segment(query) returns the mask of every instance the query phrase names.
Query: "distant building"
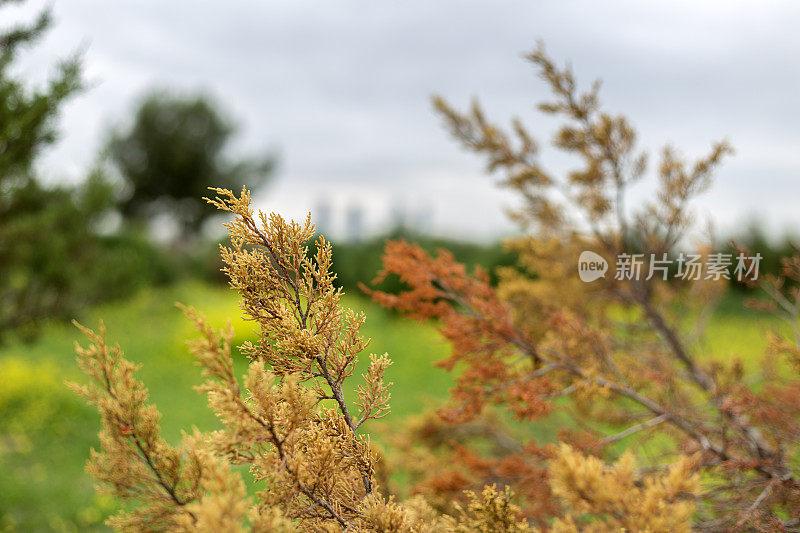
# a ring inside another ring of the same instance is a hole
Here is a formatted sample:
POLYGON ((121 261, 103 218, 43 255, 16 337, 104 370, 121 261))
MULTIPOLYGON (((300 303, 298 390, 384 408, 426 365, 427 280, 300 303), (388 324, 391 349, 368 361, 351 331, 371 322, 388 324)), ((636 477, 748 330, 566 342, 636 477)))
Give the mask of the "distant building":
POLYGON ((326 199, 321 199, 317 201, 315 208, 312 211, 312 219, 315 225, 316 233, 319 234, 327 234, 331 232, 332 212, 331 205, 326 199))
POLYGON ((404 204, 398 201, 392 205, 391 219, 392 217, 391 224, 392 229, 400 229, 400 230, 408 228, 408 216, 406 208, 404 204))
POLYGON ((419 205, 415 211, 411 228, 415 234, 430 235, 432 232, 433 221, 434 215, 432 206, 423 204, 424 205, 419 205))
POLYGON ((355 242, 362 240, 364 236, 364 231, 363 224, 364 216, 362 207, 358 204, 352 204, 347 208, 346 215, 346 240, 355 242))

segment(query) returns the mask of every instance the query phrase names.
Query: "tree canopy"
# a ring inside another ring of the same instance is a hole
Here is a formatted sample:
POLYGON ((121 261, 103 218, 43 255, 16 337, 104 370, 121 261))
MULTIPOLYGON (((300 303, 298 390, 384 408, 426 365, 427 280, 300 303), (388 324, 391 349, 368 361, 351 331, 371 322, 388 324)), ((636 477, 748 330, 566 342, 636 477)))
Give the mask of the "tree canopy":
POLYGON ((270 155, 235 159, 228 153, 237 129, 234 123, 211 98, 203 95, 181 95, 155 90, 144 97, 137 108, 131 126, 113 131, 107 146, 109 158, 124 180, 126 189, 120 205, 123 215, 132 220, 140 220, 159 215, 168 215, 178 223, 184 237, 197 234, 204 223, 215 211, 201 201, 209 186, 216 185, 238 189, 245 185, 253 189, 264 183, 274 165, 274 159, 270 155))

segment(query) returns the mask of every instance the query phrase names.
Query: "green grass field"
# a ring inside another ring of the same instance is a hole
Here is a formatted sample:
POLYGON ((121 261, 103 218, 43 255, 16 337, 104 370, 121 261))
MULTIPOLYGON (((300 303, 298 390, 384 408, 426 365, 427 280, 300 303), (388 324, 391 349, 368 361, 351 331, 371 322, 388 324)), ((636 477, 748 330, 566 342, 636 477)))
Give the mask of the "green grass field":
MULTIPOLYGON (((83 470, 90 448, 97 445, 98 416, 63 386, 64 380, 83 380, 74 363, 73 344, 80 334, 75 328, 61 324, 48 325, 34 344, 11 344, 0 349, 0 530, 38 531, 45 530, 78 531, 104 529, 103 520, 114 507, 113 500, 95 495, 92 482, 83 470)), ((240 316, 235 294, 225 288, 185 283, 172 288, 143 292, 130 301, 99 307, 86 313, 82 320, 88 327, 96 327, 100 317, 105 321, 110 341, 120 343, 129 359, 142 364, 140 375, 150 390, 151 397, 163 414, 162 425, 166 439, 177 442, 182 429, 217 427, 217 422, 206 406, 205 400, 192 388, 202 380, 187 351, 184 341, 195 333, 173 302, 179 301, 205 311, 212 324, 223 325, 226 319, 240 316)), ((388 428, 446 397, 451 378, 442 370, 431 365, 447 353, 448 348, 431 326, 403 320, 381 309, 363 297, 349 295, 344 304, 367 313, 363 334, 373 340, 367 352, 389 353, 394 362, 388 374, 394 384, 392 392, 392 412, 386 420, 388 428)), ((708 324, 707 332, 698 347, 701 353, 730 354, 742 357, 752 372, 764 347, 763 332, 774 323, 741 312, 739 299, 730 295, 708 324)), ((238 343, 253 336, 253 324, 234 319, 238 343)), ((240 357, 239 371, 243 374, 246 362, 240 357)))
MULTIPOLYGON (((0 349, 0 458, 0 530, 84 530, 102 527, 102 522, 113 506, 113 501, 95 495, 92 482, 83 471, 91 446, 97 446, 98 416, 62 385, 64 380, 84 381, 75 364, 73 344, 80 334, 76 328, 56 323, 48 326, 34 344, 14 344, 0 349)), ((193 427, 208 429, 218 426, 203 397, 192 388, 201 382, 200 372, 187 352, 185 340, 194 336, 194 329, 173 304, 176 300, 204 311, 212 323, 222 326, 228 317, 234 319, 240 315, 236 295, 226 288, 189 284, 142 293, 127 302, 103 306, 86 313, 82 320, 88 327, 96 327, 102 317, 110 341, 120 343, 128 358, 141 364, 140 376, 150 390, 151 398, 163 413, 162 426, 165 437, 174 442, 180 439, 181 430, 193 427)), ((432 367, 432 362, 443 357, 448 349, 431 326, 401 320, 362 297, 346 296, 344 304, 367 313, 363 334, 372 339, 368 352, 389 352, 395 364, 388 370, 388 379, 396 383, 393 391, 392 412, 384 421, 398 421, 446 396, 449 378, 443 370, 432 367)), ((253 337, 253 323, 233 319, 238 343, 253 337)), ((246 359, 239 357, 240 375, 246 370, 246 359)))

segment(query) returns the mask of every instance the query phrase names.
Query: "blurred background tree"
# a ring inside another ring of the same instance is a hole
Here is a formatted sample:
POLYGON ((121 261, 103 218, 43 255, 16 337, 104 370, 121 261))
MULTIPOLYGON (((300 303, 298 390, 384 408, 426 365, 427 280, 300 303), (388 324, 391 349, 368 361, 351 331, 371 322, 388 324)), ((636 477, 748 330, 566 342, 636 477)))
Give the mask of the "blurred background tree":
MULTIPOLYGON (((21 50, 39 40, 51 25, 50 11, 43 11, 33 23, 14 26, 0 32, 0 186, 6 198, 12 188, 25 185, 33 181, 32 166, 35 159, 42 149, 52 144, 56 138, 54 122, 62 103, 81 88, 80 65, 78 56, 69 57, 59 64, 57 70, 45 87, 37 90, 29 88, 12 74, 12 66, 21 50)), ((0 0, 0 8, 10 3, 10 0, 0 0)))
POLYGON ((120 206, 123 217, 137 224, 157 216, 166 216, 177 225, 182 240, 198 237, 205 221, 216 212, 200 199, 207 194, 207 186, 219 186, 240 190, 243 185, 255 190, 266 181, 274 167, 274 158, 269 155, 234 159, 230 156, 229 149, 237 130, 235 124, 213 100, 203 95, 180 95, 158 90, 147 94, 140 103, 130 126, 112 132, 107 144, 107 157, 124 180, 125 188, 120 206))
MULTIPOLYGON (((63 60, 44 87, 33 89, 12 74, 12 67, 21 50, 38 41, 51 25, 50 11, 43 11, 34 22, 14 26, 0 31, 0 332, 28 323, 41 316, 57 313, 64 299, 60 293, 66 284, 64 272, 53 272, 42 259, 54 256, 50 248, 59 247, 72 248, 74 243, 55 238, 62 231, 59 222, 67 222, 69 239, 80 239, 85 232, 74 236, 73 217, 63 217, 72 199, 71 195, 55 190, 49 191, 34 176, 34 162, 43 149, 52 144, 56 138, 55 119, 63 102, 81 88, 80 63, 76 55, 63 60)), ((1 1, 0 8, 7 6, 10 1, 1 1)))
MULTIPOLYGON (((128 294, 143 284, 167 275, 166 259, 141 236, 130 232, 109 232, 106 221, 114 209, 113 188, 100 168, 92 170, 87 178, 75 185, 45 183, 37 174, 36 161, 40 154, 57 140, 56 119, 65 101, 82 89, 80 58, 76 53, 61 61, 48 81, 40 87, 31 86, 14 70, 20 51, 36 43, 50 28, 52 20, 49 10, 43 10, 35 20, 0 30, 0 341, 11 329, 29 339, 37 331, 39 323, 45 318, 64 319, 74 317, 84 305, 128 294)), ((10 4, 8 0, 0 0, 0 9, 10 4)))

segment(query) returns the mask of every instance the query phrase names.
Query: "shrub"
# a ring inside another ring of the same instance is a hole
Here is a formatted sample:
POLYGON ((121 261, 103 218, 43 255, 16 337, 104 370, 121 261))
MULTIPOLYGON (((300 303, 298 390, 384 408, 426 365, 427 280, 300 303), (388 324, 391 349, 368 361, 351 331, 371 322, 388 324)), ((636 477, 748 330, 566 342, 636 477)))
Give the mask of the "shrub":
MULTIPOLYGON (((421 471, 411 464, 417 491, 446 509, 462 490, 500 481, 521 496, 521 513, 541 526, 562 530, 687 530, 690 526, 715 530, 796 530, 800 497, 796 466, 800 416, 795 399, 800 389, 796 371, 800 324, 799 258, 785 259, 780 276, 744 277, 769 297, 758 305, 778 314, 790 324, 790 337, 773 332, 760 374, 744 379, 742 361, 731 354, 702 355, 696 342, 705 320, 727 285, 726 277, 704 270, 698 280, 664 279, 654 260, 680 256, 693 232, 691 201, 710 186, 712 173, 730 149, 726 142, 713 144, 708 155, 688 163, 671 146, 663 149, 656 170, 656 195, 634 209, 626 207, 627 190, 646 176, 647 156, 637 150, 635 131, 625 118, 600 109, 597 84, 581 93, 570 69, 557 68, 541 47, 529 55, 555 97, 539 108, 564 120, 553 141, 556 147, 579 160, 580 166, 562 178, 551 174, 540 160, 537 144, 519 119, 508 132, 488 120, 477 102, 468 113, 460 113, 439 97, 434 102, 448 129, 465 147, 486 157, 490 170, 504 173, 504 185, 518 192, 524 202, 514 216, 530 233, 510 243, 523 270, 501 269, 498 288, 491 287, 483 270, 470 274, 446 252, 435 257, 404 241, 387 244, 382 278, 396 277, 409 287, 398 295, 373 292, 374 299, 415 319, 434 319, 452 346, 452 355, 438 364, 457 373, 450 403, 424 429, 409 429, 420 446, 435 446, 442 468, 421 471), (608 274, 590 283, 580 281, 576 267, 582 251, 593 251, 611 264, 608 274), (530 435, 546 417, 563 421, 557 449, 530 435), (637 254, 643 259, 640 276, 619 266, 637 254), (622 445, 647 462, 635 469, 630 453, 619 455, 622 445), (493 407, 508 412, 503 425, 492 418, 493 407), (604 466, 600 459, 618 460, 613 467, 604 466), (459 436, 442 443, 439 434, 459 436)), ((710 264, 711 242, 696 250, 697 258, 710 264)), ((753 256, 738 249, 744 268, 754 267, 753 256)))
POLYGON ((233 373, 231 326, 213 329, 195 309, 184 309, 201 334, 190 347, 207 380, 201 388, 224 427, 219 432, 186 434, 178 447, 160 437, 159 414, 120 348, 107 343, 102 325, 97 333, 82 327, 90 346, 78 349, 78 363, 93 383, 71 387, 97 407, 102 417, 101 450, 93 453, 88 468, 103 487, 129 505, 109 522, 121 530, 262 531, 579 531, 797 530, 800 523, 800 496, 796 467, 800 429, 800 323, 800 292, 785 279, 800 280, 800 257, 784 261, 782 276, 760 280, 770 308, 792 324, 789 337, 775 331, 769 338, 770 350, 756 381, 744 380, 742 362, 732 358, 701 359, 688 331, 726 285, 725 278, 703 277, 692 284, 614 275, 584 284, 573 274, 579 251, 590 249, 608 259, 623 254, 670 254, 690 230, 689 202, 710 185, 710 174, 729 149, 725 143, 714 144, 709 155, 690 165, 666 148, 658 168, 658 196, 633 214, 624 208, 625 188, 645 175, 645 159, 635 151, 635 133, 626 120, 600 111, 596 88, 580 94, 570 70, 559 70, 540 48, 530 56, 557 97, 542 109, 566 117, 555 144, 582 159, 583 167, 559 181, 538 163, 536 145, 521 123, 514 123, 514 138, 486 120, 478 104, 464 116, 440 100, 436 103, 454 134, 470 148, 489 157, 491 168, 507 172, 506 184, 521 193, 526 203, 516 216, 532 233, 510 243, 521 268, 500 270, 497 288, 481 268, 471 274, 446 251, 434 256, 402 240, 387 245, 381 278, 396 276, 406 287, 397 294, 372 291, 375 300, 417 319, 433 319, 452 346, 452 354, 439 364, 457 374, 449 405, 407 429, 401 463, 415 483, 415 496, 400 500, 383 481, 387 465, 371 446, 365 423, 389 412, 390 384, 382 379, 391 359, 373 353, 354 400, 346 401, 344 383, 353 380, 357 359, 369 342, 358 334, 365 317, 340 306, 341 290, 333 285, 331 245, 320 236, 309 254, 313 226, 252 211, 249 194, 219 189, 211 204, 235 216, 227 226, 232 244, 221 251, 226 272, 240 296, 244 317, 257 325, 260 338, 239 347, 251 362, 242 384, 233 373), (564 423, 556 444, 533 438, 538 420, 559 414, 564 423), (246 466, 258 489, 254 498, 247 495, 238 465, 246 466), (558 203, 555 191, 571 203, 558 203))
MULTIPOLYGON (((246 525, 259 531, 301 530, 426 531, 529 531, 511 492, 488 485, 479 493, 466 493, 467 503, 452 514, 439 513, 427 502, 416 497, 401 504, 383 492, 375 473, 378 459, 361 427, 368 420, 382 417, 388 412, 390 393, 382 375, 391 362, 387 355, 372 355, 353 404, 346 403, 343 383, 353 375, 358 355, 369 342, 357 333, 365 317, 339 306, 341 291, 332 285, 331 247, 321 236, 316 242, 317 253, 310 258, 305 244, 313 234, 311 223, 286 222, 277 215, 254 217, 246 190, 240 197, 221 189, 213 203, 237 216, 228 226, 233 244, 221 252, 233 287, 240 293, 245 317, 259 324, 260 341, 240 346, 251 362, 243 387, 234 376, 231 355, 232 327, 214 330, 195 309, 184 309, 202 336, 190 346, 208 381, 201 387, 226 429, 215 432, 186 434, 180 446, 171 446, 160 435, 158 410, 147 401, 147 389, 135 377, 136 366, 124 358, 121 348, 107 344, 102 324, 98 333, 82 327, 91 344, 78 350, 80 368, 93 379, 93 384, 70 386, 98 408, 102 418, 101 451, 93 453, 88 469, 107 489, 122 500, 138 504, 110 519, 110 524, 122 530, 237 530, 246 525), (249 501, 241 477, 231 465, 246 464, 260 489, 256 502, 249 501)), ((570 448, 564 448, 565 475, 581 476, 582 467, 595 464, 570 448)), ((670 477, 652 476, 664 491, 680 492, 673 484, 691 488, 693 483, 673 473, 670 477)), ((660 503, 664 515, 683 518, 692 504, 682 501, 660 503)), ((641 500, 653 501, 646 491, 641 500)), ((620 467, 622 477, 631 475, 620 467)))

